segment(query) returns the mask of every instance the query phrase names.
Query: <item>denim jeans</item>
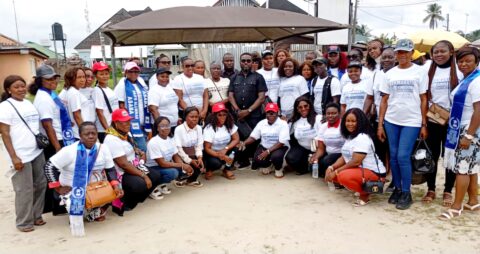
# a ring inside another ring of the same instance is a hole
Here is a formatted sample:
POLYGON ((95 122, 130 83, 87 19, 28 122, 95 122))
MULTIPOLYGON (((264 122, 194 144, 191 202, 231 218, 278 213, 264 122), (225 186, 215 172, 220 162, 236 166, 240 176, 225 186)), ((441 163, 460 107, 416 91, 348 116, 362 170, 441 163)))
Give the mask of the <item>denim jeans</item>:
POLYGON ((162 168, 158 166, 152 166, 148 168, 157 172, 160 174, 160 184, 164 184, 169 183, 174 180, 179 176, 179 170, 175 168, 162 168))
POLYGON ((385 122, 384 126, 388 140, 390 152, 390 164, 394 186, 404 192, 410 192, 412 173, 411 155, 413 151, 415 143, 419 135, 420 129, 419 127, 410 127, 393 124, 386 121, 385 122))
MULTIPOLYGON (((146 153, 147 149, 147 140, 146 142, 149 133, 144 131, 143 132, 143 136, 141 137, 133 137, 134 142, 135 142, 139 149, 146 153)), ((143 127, 142 128, 143 130, 143 127)))

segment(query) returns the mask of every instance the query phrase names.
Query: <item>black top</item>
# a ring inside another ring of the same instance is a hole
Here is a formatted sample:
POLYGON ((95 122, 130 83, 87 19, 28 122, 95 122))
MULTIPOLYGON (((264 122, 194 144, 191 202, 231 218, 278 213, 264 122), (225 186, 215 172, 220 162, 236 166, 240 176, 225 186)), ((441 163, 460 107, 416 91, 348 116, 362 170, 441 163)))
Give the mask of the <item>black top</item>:
POLYGON ((221 77, 223 78, 227 78, 231 80, 234 75, 239 73, 239 71, 235 69, 232 71, 228 71, 224 69, 223 71, 222 69, 221 77))
MULTIPOLYGON (((232 77, 229 87, 228 91, 234 93, 234 97, 236 102, 238 106, 241 110, 248 109, 257 100, 259 92, 266 92, 268 91, 264 77, 260 74, 251 71, 245 76, 242 72, 232 77)), ((251 116, 261 116, 261 111, 259 106, 256 110, 252 111, 251 116)))

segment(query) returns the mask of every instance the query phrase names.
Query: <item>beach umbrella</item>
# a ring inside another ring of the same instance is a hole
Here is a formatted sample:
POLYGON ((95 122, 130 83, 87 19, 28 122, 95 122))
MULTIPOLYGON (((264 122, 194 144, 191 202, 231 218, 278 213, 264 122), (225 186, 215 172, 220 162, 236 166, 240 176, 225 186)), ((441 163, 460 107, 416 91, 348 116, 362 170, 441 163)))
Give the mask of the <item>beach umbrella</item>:
POLYGON ((437 42, 441 40, 447 40, 451 42, 456 49, 457 49, 470 42, 460 35, 456 33, 447 31, 439 30, 423 30, 412 33, 408 36, 414 43, 416 49, 422 52, 429 52, 432 46, 437 42))

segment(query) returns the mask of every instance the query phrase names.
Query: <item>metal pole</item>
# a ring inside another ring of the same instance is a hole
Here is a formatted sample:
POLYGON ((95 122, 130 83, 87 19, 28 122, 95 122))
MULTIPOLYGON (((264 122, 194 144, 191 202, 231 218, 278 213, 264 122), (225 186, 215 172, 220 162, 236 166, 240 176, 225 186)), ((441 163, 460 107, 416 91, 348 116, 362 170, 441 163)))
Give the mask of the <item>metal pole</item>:
POLYGON ((269 0, 266 0, 266 9, 269 9, 269 0))
POLYGON ((449 28, 449 14, 447 14, 447 18, 446 31, 450 31, 449 28))
POLYGON ((358 0, 355 0, 354 15, 353 19, 352 36, 352 45, 355 41, 356 32, 357 20, 357 16, 358 4, 358 0))
POLYGON ((104 63, 106 63, 105 48, 104 37, 102 31, 99 31, 100 41, 101 45, 101 49, 102 59, 104 63))
MULTIPOLYGON (((317 19, 318 17, 318 0, 316 0, 314 6, 314 15, 317 19)), ((315 33, 314 38, 314 45, 318 45, 318 33, 315 33)))
POLYGON ((351 49, 352 43, 352 11, 352 2, 349 0, 349 25, 347 37, 348 43, 348 51, 352 50, 351 49))
POLYGON ((464 32, 465 34, 466 36, 468 32, 467 31, 468 18, 469 14, 467 13, 465 13, 466 17, 465 28, 465 32, 464 32))
POLYGON ((16 13, 15 0, 12 0, 13 4, 14 13, 15 23, 16 28, 17 42, 20 43, 19 33, 18 28, 17 17, 16 13))
POLYGON ((64 35, 64 39, 62 41, 63 48, 64 60, 66 66, 66 48, 65 50, 66 46, 66 35, 64 35))
POLYGON ((113 82, 114 84, 112 85, 116 86, 117 82, 116 71, 116 65, 115 52, 115 48, 113 42, 111 45, 111 54, 112 70, 113 82))

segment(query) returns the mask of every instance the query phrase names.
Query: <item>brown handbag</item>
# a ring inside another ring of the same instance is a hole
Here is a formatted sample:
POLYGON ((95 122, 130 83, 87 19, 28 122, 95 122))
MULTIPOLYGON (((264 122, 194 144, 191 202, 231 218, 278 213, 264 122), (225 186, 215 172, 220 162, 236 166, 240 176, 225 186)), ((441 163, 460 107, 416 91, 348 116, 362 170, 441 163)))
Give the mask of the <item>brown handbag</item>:
MULTIPOLYGON (((116 199, 116 194, 113 188, 107 180, 101 180, 103 181, 98 181, 90 183, 86 186, 85 201, 85 208, 90 209, 103 206, 111 202, 116 199)), ((102 145, 100 144, 96 154, 95 159, 97 158, 102 145)), ((102 175, 106 178, 104 170, 102 171, 102 175)))
POLYGON ((448 110, 437 104, 433 103, 432 104, 429 108, 427 113, 427 117, 433 122, 444 126, 447 125, 449 119, 450 113, 448 110))

